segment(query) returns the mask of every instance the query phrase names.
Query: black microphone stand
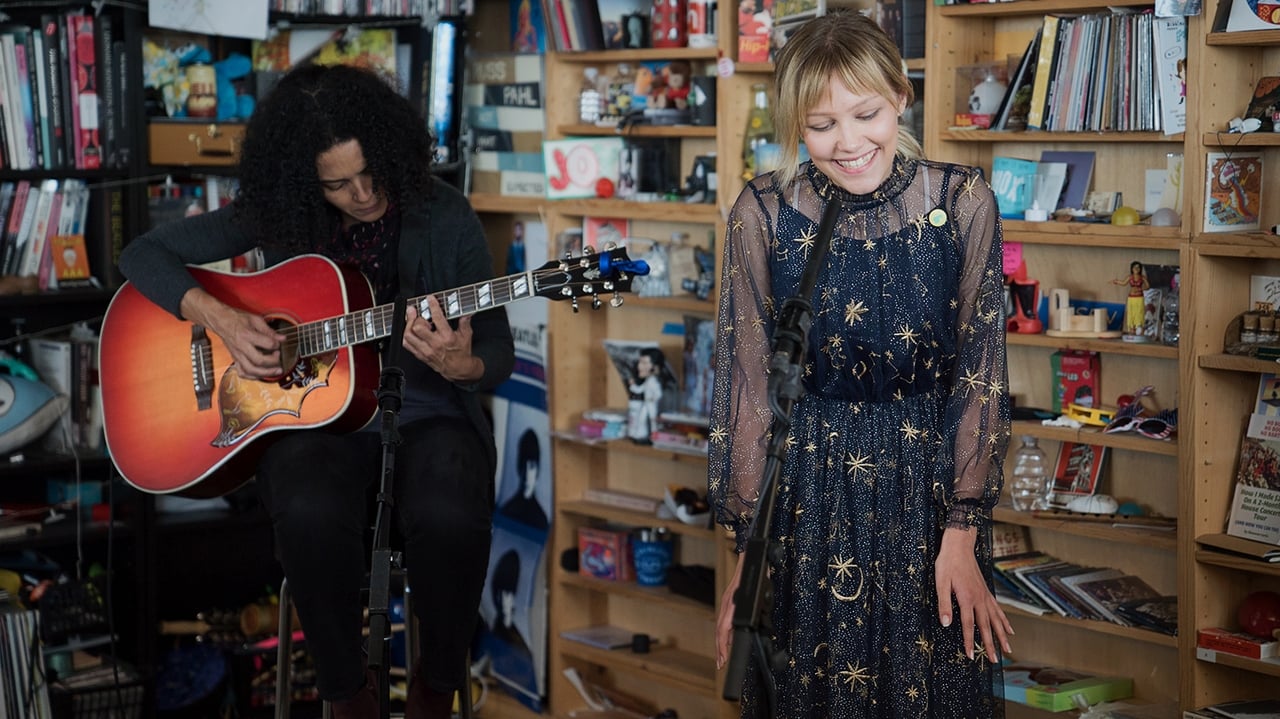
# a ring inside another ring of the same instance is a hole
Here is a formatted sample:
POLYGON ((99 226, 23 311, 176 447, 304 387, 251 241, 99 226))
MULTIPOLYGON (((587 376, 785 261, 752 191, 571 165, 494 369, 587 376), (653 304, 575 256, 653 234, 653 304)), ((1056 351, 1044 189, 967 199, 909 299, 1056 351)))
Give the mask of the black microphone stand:
POLYGON ((401 443, 398 424, 404 386, 404 373, 398 362, 405 327, 406 299, 401 296, 394 301, 391 333, 387 345, 377 394, 381 419, 381 474, 373 536, 369 594, 369 620, 368 665, 377 678, 381 719, 390 719, 390 689, 388 652, 390 636, 389 598, 392 573, 401 568, 401 553, 390 549, 389 529, 394 503, 394 476, 396 447, 401 443))
POLYGON ((785 459, 792 409, 803 394, 802 369, 807 350, 807 339, 812 320, 812 295, 820 266, 827 253, 841 204, 833 199, 828 202, 820 222, 814 247, 801 278, 796 295, 784 301, 775 327, 768 385, 769 402, 774 417, 767 451, 762 484, 751 533, 745 548, 740 582, 734 596, 733 639, 723 695, 726 700, 739 701, 749 658, 754 655, 771 716, 777 716, 777 675, 786 670, 788 653, 774 648, 772 617, 774 594, 768 571, 769 564, 780 562, 781 547, 770 538, 773 510, 777 495, 778 476, 785 459))

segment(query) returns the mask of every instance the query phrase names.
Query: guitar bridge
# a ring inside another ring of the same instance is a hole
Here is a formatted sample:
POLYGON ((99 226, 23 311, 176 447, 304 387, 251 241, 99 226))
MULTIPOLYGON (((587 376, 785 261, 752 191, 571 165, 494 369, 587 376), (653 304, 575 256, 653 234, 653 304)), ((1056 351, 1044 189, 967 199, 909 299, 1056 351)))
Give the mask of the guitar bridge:
POLYGON ((190 351, 192 371, 193 388, 197 404, 198 410, 207 410, 212 407, 213 381, 212 353, 211 344, 205 328, 200 325, 192 325, 190 351))

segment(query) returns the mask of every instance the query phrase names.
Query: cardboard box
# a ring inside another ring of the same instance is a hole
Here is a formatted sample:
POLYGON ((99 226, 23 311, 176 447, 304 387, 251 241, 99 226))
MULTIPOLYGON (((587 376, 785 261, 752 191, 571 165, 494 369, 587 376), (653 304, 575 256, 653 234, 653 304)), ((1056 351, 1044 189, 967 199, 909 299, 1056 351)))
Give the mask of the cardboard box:
POLYGON ((1097 352, 1078 350, 1060 350, 1052 355, 1051 359, 1055 385, 1052 410, 1056 413, 1061 413, 1067 404, 1074 403, 1089 407, 1101 406, 1100 357, 1097 352))
POLYGON ((594 578, 615 581, 631 581, 634 577, 631 550, 630 534, 625 531, 583 527, 578 529, 579 573, 594 578))

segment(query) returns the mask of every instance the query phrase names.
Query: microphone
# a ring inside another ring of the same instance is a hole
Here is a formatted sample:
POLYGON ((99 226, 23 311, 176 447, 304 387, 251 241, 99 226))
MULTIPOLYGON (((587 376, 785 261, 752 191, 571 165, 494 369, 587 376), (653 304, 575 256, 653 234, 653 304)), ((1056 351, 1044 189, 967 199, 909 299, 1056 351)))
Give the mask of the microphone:
POLYGON ((796 294, 783 302, 774 331, 774 351, 770 361, 769 394, 775 396, 780 384, 797 378, 805 350, 806 339, 812 323, 812 306, 811 299, 822 259, 827 254, 834 230, 836 218, 843 204, 833 198, 828 203, 820 220, 812 254, 802 274, 796 294))

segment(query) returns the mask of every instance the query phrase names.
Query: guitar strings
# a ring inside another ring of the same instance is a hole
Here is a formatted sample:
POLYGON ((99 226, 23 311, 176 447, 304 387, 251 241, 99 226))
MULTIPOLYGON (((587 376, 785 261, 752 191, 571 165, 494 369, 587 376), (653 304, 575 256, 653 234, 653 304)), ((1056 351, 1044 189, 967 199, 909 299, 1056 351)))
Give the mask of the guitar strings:
MULTIPOLYGON (((300 356, 309 356, 340 347, 386 337, 390 334, 393 305, 385 304, 334 317, 305 322, 279 330, 286 338, 285 342, 296 347, 300 356)), ((535 288, 527 288, 522 295, 516 295, 513 284, 529 275, 536 281, 564 274, 564 270, 557 268, 546 269, 540 268, 529 272, 506 276, 443 292, 432 293, 413 298, 408 302, 416 307, 434 296, 447 318, 454 319, 506 304, 521 298, 537 296, 535 288), (462 312, 450 313, 448 300, 450 296, 456 296, 462 312), (480 289, 488 286, 489 297, 486 308, 480 306, 480 289)), ((593 281, 570 281, 563 286, 571 287, 591 286, 593 281)))

